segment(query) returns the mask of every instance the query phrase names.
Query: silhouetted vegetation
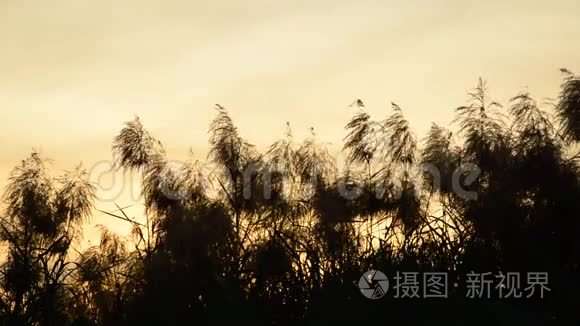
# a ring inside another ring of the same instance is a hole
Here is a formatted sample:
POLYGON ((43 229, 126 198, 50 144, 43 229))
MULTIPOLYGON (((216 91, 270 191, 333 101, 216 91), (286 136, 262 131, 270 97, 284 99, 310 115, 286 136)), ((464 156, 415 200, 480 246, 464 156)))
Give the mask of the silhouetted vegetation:
POLYGON ((528 92, 517 95, 504 107, 492 100, 481 79, 466 105, 459 107, 449 129, 434 124, 423 141, 416 138, 397 103, 382 120, 371 117, 361 99, 354 102, 352 119, 347 123, 343 150, 347 156, 345 172, 337 172, 335 161, 313 131, 303 142, 295 140, 290 127, 262 154, 242 137, 224 107, 217 106, 217 117, 210 123, 208 162, 193 161, 176 168, 171 165, 162 144, 147 131, 138 118, 125 124, 112 143, 117 167, 137 172, 142 178, 146 217, 138 220, 121 210, 106 213, 127 222, 132 226, 132 241, 126 241, 102 227, 100 244, 79 252, 80 222, 92 215, 96 191, 81 167, 56 179, 49 176, 44 159, 35 152, 12 171, 4 193, 0 227, 0 237, 6 252, 0 271, 0 321, 6 325, 179 325, 231 323, 257 325, 394 324, 483 325, 506 324, 580 324, 577 306, 580 283, 580 178, 577 149, 580 138, 580 78, 563 69, 565 75, 557 103, 545 111, 528 92), (397 271, 448 271, 451 285, 471 271, 492 272, 549 272, 551 291, 542 299, 506 299, 468 300, 460 289, 450 286, 449 299, 395 299, 367 300, 356 286, 361 275, 372 268, 391 274, 397 271), (477 167, 477 179, 469 176, 468 166, 477 167))

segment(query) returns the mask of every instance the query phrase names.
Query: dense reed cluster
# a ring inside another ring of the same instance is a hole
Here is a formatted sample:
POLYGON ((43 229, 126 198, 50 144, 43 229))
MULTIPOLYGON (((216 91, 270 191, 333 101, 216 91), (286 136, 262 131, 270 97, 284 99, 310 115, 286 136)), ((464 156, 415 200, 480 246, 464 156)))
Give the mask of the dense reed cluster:
POLYGON ((263 154, 241 136, 225 108, 219 106, 209 129, 208 162, 191 161, 177 169, 172 167, 161 142, 151 135, 138 118, 125 124, 113 141, 113 152, 118 167, 141 175, 146 216, 137 219, 121 210, 107 213, 132 225, 132 239, 128 241, 102 228, 100 244, 82 251, 78 248, 82 222, 94 213, 95 189, 81 167, 58 178, 50 177, 43 158, 35 152, 12 171, 3 198, 3 209, 0 215, 0 239, 6 252, 0 267, 0 325, 181 325, 229 323, 259 325, 399 323, 404 324, 579 324, 575 297, 580 291, 580 171, 577 151, 580 138, 580 79, 566 70, 560 95, 553 107, 543 108, 527 93, 520 93, 504 106, 491 100, 482 79, 470 95, 471 101, 458 108, 449 129, 434 124, 424 139, 416 139, 402 110, 396 103, 381 121, 371 118, 362 100, 354 101, 352 119, 347 123, 343 149, 347 168, 337 173, 336 162, 314 133, 304 141, 295 140, 289 124, 285 133, 263 154), (548 271, 551 290, 544 299, 468 300, 460 290, 452 287, 447 300, 367 300, 356 286, 362 273, 375 268, 388 274, 397 271, 446 271, 454 283, 469 271, 494 272, 548 271), (208 174, 205 164, 215 167, 208 174))

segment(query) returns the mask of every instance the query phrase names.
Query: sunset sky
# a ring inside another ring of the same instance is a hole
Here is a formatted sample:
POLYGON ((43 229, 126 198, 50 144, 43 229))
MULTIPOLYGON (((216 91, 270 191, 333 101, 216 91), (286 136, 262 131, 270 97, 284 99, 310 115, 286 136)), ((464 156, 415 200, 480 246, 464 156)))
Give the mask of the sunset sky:
MULTIPOLYGON (((83 0, 1 0, 0 8, 0 186, 4 185, 10 169, 29 154, 33 147, 54 160, 53 170, 70 169, 81 161, 89 168, 99 161, 111 159, 111 142, 123 123, 138 115, 149 130, 169 148, 169 154, 176 159, 185 157, 190 146, 201 159, 205 158, 208 126, 214 114, 214 104, 218 103, 228 108, 243 137, 262 148, 283 134, 285 122, 289 120, 298 137, 303 137, 313 125, 321 139, 337 149, 345 133, 343 128, 353 109, 347 106, 357 98, 362 98, 376 118, 388 115, 391 100, 399 104, 420 138, 432 123, 449 124, 454 108, 465 103, 467 91, 475 85, 480 75, 488 80, 492 97, 503 103, 526 87, 537 99, 556 96, 561 77, 558 68, 563 67, 580 73, 580 2, 576 0, 533 1, 464 1, 316 0, 270 1, 164 0, 89 1, 83 0)), ((116 230, 124 230, 122 225, 97 213, 90 224, 105 224, 116 230)), ((126 192, 115 201, 122 206, 134 203, 126 192)), ((100 200, 97 209, 114 210, 112 201, 100 200)), ((129 213, 137 215, 140 209, 137 205, 129 213)))

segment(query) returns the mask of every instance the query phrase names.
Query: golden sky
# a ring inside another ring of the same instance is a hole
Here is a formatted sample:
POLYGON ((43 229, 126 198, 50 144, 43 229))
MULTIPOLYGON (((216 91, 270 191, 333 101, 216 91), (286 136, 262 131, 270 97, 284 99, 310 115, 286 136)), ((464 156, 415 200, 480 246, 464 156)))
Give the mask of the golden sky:
MULTIPOLYGON (((452 119, 453 109, 465 102, 467 90, 474 86, 480 75, 488 80, 492 97, 503 103, 525 87, 539 99, 556 96, 560 78, 558 68, 565 67, 580 73, 580 0, 534 1, 422 1, 360 0, 354 1, 300 0, 286 1, 264 0, 227 1, 209 0, 123 0, 52 0, 0 0, 0 186, 4 183, 10 169, 35 147, 54 160, 54 170, 70 168, 82 160, 86 166, 111 158, 111 140, 125 121, 139 115, 147 127, 170 148, 170 154, 177 158, 184 157, 190 145, 202 158, 206 149, 208 123, 214 115, 213 105, 218 102, 228 108, 244 137, 260 146, 266 146, 283 132, 286 120, 291 122, 297 136, 304 136, 310 126, 314 126, 320 138, 337 146, 344 135, 343 128, 351 111, 347 106, 357 98, 363 99, 376 118, 387 116, 390 100, 399 104, 420 137, 432 122, 447 124, 452 119)), ((90 224, 102 223, 121 228, 103 216, 96 216, 90 224)), ((114 209, 111 202, 97 202, 99 209, 114 209)), ((132 203, 125 194, 117 201, 122 205, 132 203)))

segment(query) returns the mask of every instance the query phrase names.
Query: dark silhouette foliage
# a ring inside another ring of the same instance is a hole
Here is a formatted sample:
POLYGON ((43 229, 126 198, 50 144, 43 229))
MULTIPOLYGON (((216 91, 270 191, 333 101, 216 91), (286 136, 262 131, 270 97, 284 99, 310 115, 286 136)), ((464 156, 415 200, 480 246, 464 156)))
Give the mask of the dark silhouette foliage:
POLYGON ((346 126, 343 150, 347 156, 345 171, 337 172, 337 163, 313 130, 303 142, 295 141, 289 122, 283 136, 262 153, 242 137, 225 107, 219 106, 209 129, 209 153, 207 162, 192 161, 179 167, 172 166, 161 142, 148 132, 138 118, 125 124, 112 143, 117 167, 140 174, 146 211, 144 218, 129 217, 121 207, 106 213, 131 225, 132 239, 124 239, 101 226, 101 241, 96 246, 77 251, 82 222, 94 212, 95 189, 81 167, 58 178, 51 177, 45 160, 36 151, 12 171, 4 193, 0 224, 0 236, 5 252, 0 269, 0 325, 136 325, 248 323, 254 325, 384 324, 491 325, 499 324, 580 325, 575 298, 580 289, 580 174, 577 149, 580 81, 567 70, 553 116, 525 91, 514 97, 505 108, 490 99, 484 80, 480 79, 467 104, 456 109, 456 117, 449 129, 433 124, 424 141, 418 141, 398 104, 392 103, 392 112, 383 120, 374 120, 360 98, 349 107, 356 111, 346 126), (544 299, 471 300, 451 285, 448 299, 365 299, 357 287, 360 276, 374 268, 392 276, 396 272, 449 272, 450 283, 464 283, 468 272, 549 272, 551 290, 544 299), (468 166, 477 166, 477 177, 470 176, 468 166))

